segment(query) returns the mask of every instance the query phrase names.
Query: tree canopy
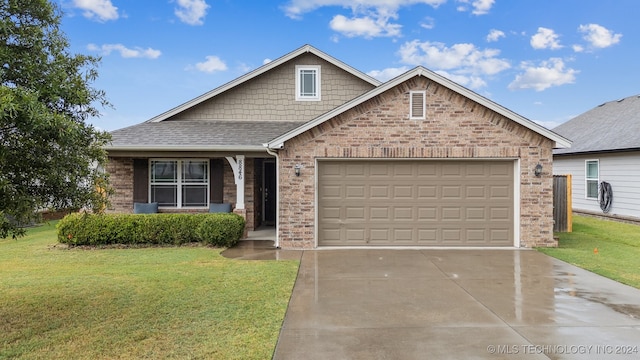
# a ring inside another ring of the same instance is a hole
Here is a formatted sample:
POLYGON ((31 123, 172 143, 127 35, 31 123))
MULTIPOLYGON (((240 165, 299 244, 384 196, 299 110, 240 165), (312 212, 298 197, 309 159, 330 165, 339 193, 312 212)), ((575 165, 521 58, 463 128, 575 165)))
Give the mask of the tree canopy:
POLYGON ((104 193, 109 191, 107 175, 101 170, 106 161, 104 146, 110 139, 109 134, 95 128, 86 122, 91 116, 99 116, 98 106, 109 106, 105 93, 91 87, 98 75, 99 58, 69 52, 69 42, 60 28, 61 11, 58 6, 46 0, 0 0, 0 237, 23 235, 21 226, 36 220, 39 210, 78 208, 104 209, 107 199, 104 193))

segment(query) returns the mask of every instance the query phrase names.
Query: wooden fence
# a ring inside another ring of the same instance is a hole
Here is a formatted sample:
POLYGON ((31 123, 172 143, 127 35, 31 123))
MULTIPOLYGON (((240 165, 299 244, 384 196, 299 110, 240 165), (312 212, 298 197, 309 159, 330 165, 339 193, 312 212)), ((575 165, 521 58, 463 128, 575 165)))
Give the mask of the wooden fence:
POLYGON ((554 232, 572 232, 572 191, 571 193, 572 176, 570 175, 553 175, 553 204, 554 232))

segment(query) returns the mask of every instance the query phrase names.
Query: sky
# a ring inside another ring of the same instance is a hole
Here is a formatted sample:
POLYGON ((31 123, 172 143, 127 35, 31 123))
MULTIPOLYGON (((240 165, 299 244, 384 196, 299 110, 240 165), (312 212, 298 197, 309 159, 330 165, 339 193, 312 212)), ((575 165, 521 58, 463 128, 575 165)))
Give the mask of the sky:
POLYGON ((550 129, 603 103, 640 94, 640 72, 637 65, 640 52, 639 0, 275 0, 271 1, 227 0, 53 0, 62 10, 61 28, 69 40, 71 53, 100 56, 99 77, 91 86, 104 91, 113 107, 101 108, 101 116, 88 121, 98 128, 109 131, 140 123, 201 95, 304 45, 309 44, 347 64, 382 81, 388 80, 419 65, 438 73, 519 114, 550 129))

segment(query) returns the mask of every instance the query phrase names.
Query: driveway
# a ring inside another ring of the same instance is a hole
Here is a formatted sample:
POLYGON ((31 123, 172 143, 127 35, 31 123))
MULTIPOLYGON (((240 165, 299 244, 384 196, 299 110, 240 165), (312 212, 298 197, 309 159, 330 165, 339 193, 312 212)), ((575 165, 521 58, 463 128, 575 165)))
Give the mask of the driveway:
POLYGON ((300 270, 275 352, 274 359, 533 359, 613 359, 640 358, 640 291, 575 267, 532 250, 318 250, 303 252, 300 270))

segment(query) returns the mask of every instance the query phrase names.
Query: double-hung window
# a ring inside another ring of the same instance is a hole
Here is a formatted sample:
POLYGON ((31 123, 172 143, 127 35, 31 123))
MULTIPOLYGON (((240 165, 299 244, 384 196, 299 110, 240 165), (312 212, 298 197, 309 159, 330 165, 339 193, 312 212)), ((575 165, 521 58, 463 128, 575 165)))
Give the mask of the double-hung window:
POLYGON ((157 160, 151 160, 150 179, 150 196, 151 202, 158 202, 158 206, 169 207, 183 208, 194 207, 204 207, 208 206, 209 201, 209 161, 201 159, 159 159, 157 160))
POLYGON ((585 170, 586 192, 586 198, 591 199, 598 199, 599 170, 599 160, 587 160, 585 163, 585 170))
POLYGON ((318 101, 321 99, 320 86, 320 66, 310 66, 296 66, 296 100, 301 101, 318 101))

